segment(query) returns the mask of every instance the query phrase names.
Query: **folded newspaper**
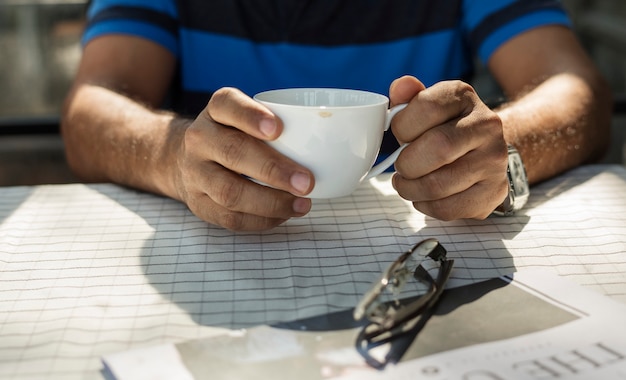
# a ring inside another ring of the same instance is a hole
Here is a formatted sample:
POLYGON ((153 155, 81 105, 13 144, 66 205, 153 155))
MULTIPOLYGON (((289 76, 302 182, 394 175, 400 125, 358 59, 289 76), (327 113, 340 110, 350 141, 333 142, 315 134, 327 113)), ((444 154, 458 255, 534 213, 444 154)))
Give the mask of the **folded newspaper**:
POLYGON ((467 380, 626 379, 626 305, 553 275, 540 272, 519 272, 514 275, 446 290, 435 312, 411 342, 400 361, 379 370, 372 368, 354 345, 362 325, 352 319, 352 310, 271 326, 261 326, 243 330, 235 330, 215 337, 173 344, 142 348, 103 357, 106 375, 117 380, 136 379, 299 379, 415 379, 441 380, 460 379, 467 380))

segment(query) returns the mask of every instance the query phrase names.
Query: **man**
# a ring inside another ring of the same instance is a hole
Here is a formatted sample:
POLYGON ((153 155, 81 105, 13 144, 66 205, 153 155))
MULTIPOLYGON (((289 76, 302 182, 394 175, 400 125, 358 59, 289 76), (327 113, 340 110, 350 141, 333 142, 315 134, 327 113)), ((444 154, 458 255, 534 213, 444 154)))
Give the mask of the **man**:
POLYGON ((69 165, 86 181, 110 181, 179 199, 201 219, 235 230, 267 230, 293 217, 306 215, 312 204, 306 197, 316 181, 309 170, 278 154, 262 142, 279 137, 283 124, 250 96, 258 91, 282 87, 347 87, 388 93, 392 104, 408 102, 409 106, 395 117, 391 129, 396 141, 409 144, 398 158, 393 183, 400 196, 412 201, 417 210, 443 220, 487 217, 509 196, 507 173, 507 143, 519 150, 532 184, 599 157, 607 145, 611 102, 609 91, 568 26, 567 17, 557 0, 400 0, 396 1, 368 0, 319 1, 273 0, 249 1, 97 0, 91 2, 83 58, 64 110, 62 126, 69 165), (465 81, 471 73, 474 55, 484 61, 510 101, 492 112, 465 81), (248 175, 272 186, 267 188, 247 180, 248 175))

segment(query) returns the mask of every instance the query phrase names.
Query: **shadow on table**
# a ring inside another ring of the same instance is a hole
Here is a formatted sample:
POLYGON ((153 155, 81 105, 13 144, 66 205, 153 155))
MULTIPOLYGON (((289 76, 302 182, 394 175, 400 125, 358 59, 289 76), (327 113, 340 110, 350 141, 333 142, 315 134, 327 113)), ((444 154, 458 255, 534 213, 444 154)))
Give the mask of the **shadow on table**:
MULTIPOLYGON (((404 359, 412 359, 450 350, 519 336, 553 327, 574 320, 577 316, 559 307, 516 286, 511 286, 508 279, 496 278, 456 288, 446 290, 434 310, 417 332, 410 333, 409 347, 404 359)), ((296 321, 277 324, 275 328, 303 331, 326 331, 360 329, 365 323, 353 321, 351 309, 340 312, 296 321)), ((416 297, 403 300, 406 304, 414 301, 416 297)), ((408 342, 399 342, 400 346, 408 342)))
MULTIPOLYGON (((226 334, 213 338, 188 341, 175 345, 187 368, 198 380, 210 378, 209 374, 227 374, 232 378, 264 378, 280 372, 281 378, 316 379, 322 374, 329 378, 365 368, 368 354, 358 347, 357 337, 363 325, 352 320, 351 309, 329 314, 267 327, 253 328, 239 334, 226 334)), ((525 291, 517 286, 511 286, 506 279, 494 279, 458 288, 446 290, 435 311, 417 331, 397 337, 382 351, 373 352, 386 364, 415 359, 442 352, 511 338, 551 328, 575 320, 577 316, 525 291)), ((417 365, 416 370, 429 371, 421 374, 426 377, 446 368, 435 368, 436 362, 426 367, 417 365)))
POLYGON ((518 218, 514 224, 505 218, 484 221, 442 222, 427 218, 424 226, 416 231, 406 222, 414 212, 408 203, 393 195, 385 196, 385 208, 379 211, 354 209, 372 197, 372 193, 356 194, 353 202, 340 201, 319 205, 311 217, 321 218, 314 222, 307 218, 294 219, 276 229, 260 233, 234 233, 205 223, 196 218, 179 202, 158 198, 163 203, 158 213, 136 204, 122 204, 147 222, 154 230, 153 236, 145 242, 140 262, 148 282, 165 298, 180 308, 199 325, 238 329, 304 319, 352 309, 384 269, 419 238, 438 237, 458 264, 453 270, 451 284, 457 282, 455 286, 512 273, 515 269, 512 257, 501 240, 511 238, 522 229, 526 220, 518 218), (372 236, 370 231, 388 232, 388 238, 372 236), (472 266, 488 262, 488 268, 472 266))
MULTIPOLYGON (((422 216, 417 217, 409 204, 394 194, 379 195, 368 187, 351 198, 317 203, 309 217, 294 219, 272 230, 259 233, 234 233, 202 222, 176 201, 151 196, 143 203, 122 205, 143 219, 154 229, 153 236, 144 242, 141 258, 141 266, 148 281, 164 299, 174 304, 198 325, 222 327, 234 329, 283 323, 352 309, 384 269, 405 250, 420 239, 435 237, 445 246, 455 263, 449 285, 456 287, 515 273, 516 269, 513 256, 506 244, 523 231, 531 218, 523 213, 513 217, 491 217, 483 221, 467 220, 444 222, 422 216), (158 204, 159 210, 145 206, 150 201, 158 204)), ((539 185, 529 202, 531 208, 562 194, 591 179, 597 174, 591 169, 582 168, 571 177, 556 178, 539 185)))
POLYGON ((148 222, 154 229, 154 236, 145 245, 141 259, 143 268, 148 281, 159 293, 182 309, 198 324, 235 329, 290 321, 352 308, 385 268, 408 247, 409 240, 403 235, 404 219, 410 211, 404 202, 391 200, 388 206, 397 210, 392 219, 385 219, 386 209, 355 212, 355 207, 361 200, 349 201, 344 199, 334 202, 320 202, 309 217, 294 219, 270 231, 254 233, 236 233, 209 225, 197 219, 181 206, 170 214, 148 222), (370 236, 373 230, 387 237, 370 236))

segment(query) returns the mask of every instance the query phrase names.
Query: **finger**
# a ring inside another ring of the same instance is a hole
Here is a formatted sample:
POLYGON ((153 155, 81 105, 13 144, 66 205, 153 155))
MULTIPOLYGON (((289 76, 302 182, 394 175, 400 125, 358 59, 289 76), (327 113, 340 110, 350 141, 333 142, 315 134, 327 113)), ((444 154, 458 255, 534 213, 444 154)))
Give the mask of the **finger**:
POLYGON ((205 110, 208 118, 224 125, 235 127, 249 135, 265 140, 274 140, 282 133, 282 123, 266 107, 255 101, 239 90, 235 88, 221 88, 213 94, 205 110))
POLYGON ((204 162, 217 162, 224 167, 239 174, 243 174, 296 195, 306 195, 311 191, 314 185, 314 178, 311 172, 307 169, 279 153, 263 142, 237 129, 218 124, 209 117, 205 111, 185 132, 184 141, 184 148, 188 162, 193 162, 195 167, 204 162))
POLYGON ((398 158, 395 164, 397 172, 407 179, 417 179, 444 166, 450 164, 474 151, 480 151, 481 155, 472 155, 477 160, 487 160, 487 166, 490 160, 499 164, 503 162, 503 156, 505 152, 505 146, 502 129, 502 123, 497 114, 481 104, 476 106, 476 110, 468 115, 429 129, 406 147, 398 158))
POLYGON ((264 231, 275 227, 285 222, 286 219, 271 218, 258 216, 230 210, 214 205, 209 205, 210 200, 207 201, 202 203, 204 207, 200 207, 192 211, 195 215, 211 224, 218 225, 232 231, 264 231))
POLYGON ((408 103, 421 91, 425 89, 425 85, 420 81, 416 78, 412 76, 404 76, 393 81, 391 85, 389 90, 391 106, 399 104, 408 103))
POLYGON ((505 196, 508 187, 502 186, 495 188, 490 184, 482 183, 478 183, 463 192, 455 194, 449 197, 432 201, 413 201, 413 207, 424 214, 440 220, 447 221, 462 219, 477 219, 481 220, 487 218, 500 203, 505 196))
MULTIPOLYGON (((446 165, 450 164, 467 152, 474 144, 470 141, 463 139, 460 132, 458 132, 452 123, 427 130, 416 140, 409 143, 401 153, 395 163, 395 169, 403 178, 410 179, 415 179, 420 178, 446 165)), ((469 140, 474 138, 470 133, 468 135, 469 140)))
POLYGON ((461 118, 470 114, 479 100, 478 96, 470 85, 460 81, 448 81, 438 83, 420 92, 411 100, 408 108, 409 112, 400 112, 393 120, 391 126, 394 135, 401 143, 413 141, 429 129, 455 119, 461 118))
POLYGON ((214 163, 210 163, 205 166, 206 175, 199 176, 194 187, 201 190, 187 203, 194 214, 205 220, 232 230, 259 230, 273 227, 287 220, 292 217, 303 216, 310 210, 311 200, 296 197, 288 193, 260 185, 227 170, 214 163))
POLYGON ((239 173, 293 194, 303 196, 307 194, 314 188, 314 177, 310 171, 292 160, 282 155, 261 141, 234 129, 221 126, 215 126, 205 141, 210 161, 216 162, 232 171, 239 173))
POLYGON ((213 170, 211 179, 207 181, 203 186, 211 199, 221 206, 229 210, 237 211, 255 215, 262 216, 286 219, 296 216, 301 216, 307 213, 310 208, 310 200, 297 197, 287 192, 265 186, 255 183, 248 179, 226 170, 213 170), (303 205, 301 199, 306 201, 309 207, 302 209, 303 205))
POLYGON ((264 231, 275 227, 285 222, 286 219, 271 218, 258 216, 230 210, 214 205, 209 209, 205 208, 199 208, 200 212, 193 212, 200 218, 211 224, 218 225, 232 231, 264 231))
POLYGON ((505 164, 498 155, 492 154, 493 158, 488 157, 486 152, 472 151, 466 155, 423 176, 413 179, 407 178, 398 173, 393 178, 393 186, 403 198, 413 201, 433 201, 443 199, 465 191, 478 183, 485 182, 494 183, 494 189, 506 183, 506 169, 505 164))

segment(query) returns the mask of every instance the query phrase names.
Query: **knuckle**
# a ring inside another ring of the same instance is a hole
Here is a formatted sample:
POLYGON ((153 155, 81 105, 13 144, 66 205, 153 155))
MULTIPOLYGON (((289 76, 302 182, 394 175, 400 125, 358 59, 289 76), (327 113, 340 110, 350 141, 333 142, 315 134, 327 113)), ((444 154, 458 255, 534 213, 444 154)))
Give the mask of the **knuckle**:
POLYGON ((429 199, 435 200, 440 198, 446 195, 447 181, 443 180, 442 176, 432 174, 426 176, 422 178, 423 183, 424 195, 429 199))
POLYGON ((450 152, 453 152, 455 148, 455 142, 452 136, 451 137, 446 128, 434 128, 428 131, 427 136, 428 140, 425 145, 431 147, 436 147, 436 149, 428 149, 428 153, 430 156, 430 161, 441 164, 450 162, 450 152))
POLYGON ((439 113, 443 105, 446 98, 439 95, 439 93, 431 91, 425 91, 419 94, 419 98, 421 110, 421 114, 426 115, 435 114, 439 113))
POLYGON ((203 131, 198 127, 194 123, 185 129, 183 140, 184 138, 184 143, 186 147, 193 146, 202 142, 203 138, 203 131))
POLYGON ((179 152, 175 159, 179 169, 179 174, 184 177, 188 174, 187 170, 194 170, 193 168, 202 154, 202 150, 197 149, 202 146, 206 140, 206 135, 202 129, 193 124, 185 129, 182 140, 179 152))
POLYGON ((466 82, 458 80, 452 81, 453 86, 457 99, 474 101, 477 96, 475 89, 471 85, 466 82))
POLYGON ((475 91, 473 87, 468 83, 464 81, 458 80, 453 80, 453 83, 456 89, 457 93, 461 94, 464 96, 470 96, 471 94, 472 98, 475 94, 475 91))
POLYGON ((504 141, 503 133, 503 129, 502 122, 499 116, 494 112, 489 109, 485 105, 486 111, 482 115, 480 122, 483 127, 485 128, 489 135, 504 141))
MULTIPOLYGON (((394 169, 397 174, 402 177, 409 177, 409 169, 410 171, 412 165, 411 164, 408 160, 403 159, 402 154, 398 157, 398 158, 394 164, 394 169)), ((393 178, 394 188, 396 185, 396 183, 400 181, 399 177, 394 176, 393 178)))
POLYGON ((222 123, 228 123, 228 110, 232 109, 234 100, 238 95, 236 88, 227 87, 223 87, 214 92, 205 108, 204 113, 206 118, 212 120, 222 123))
POLYGON ((246 134, 234 131, 228 131, 231 133, 226 133, 221 136, 218 146, 220 161, 222 164, 228 168, 233 168, 238 165, 247 149, 247 145, 248 139, 246 134))
POLYGON ((485 123, 492 128, 498 134, 502 134, 502 121, 499 115, 495 112, 490 109, 485 105, 486 111, 485 123))
POLYGON ((218 204, 228 210, 238 209, 237 208, 241 203, 243 197, 244 189, 242 184, 238 181, 231 181, 227 180, 225 181, 221 181, 220 184, 216 186, 215 191, 212 198, 218 204))
POLYGON ((224 87, 215 91, 212 95, 208 103, 209 114, 213 110, 217 109, 226 103, 235 93, 235 89, 230 87, 224 87))
POLYGON ((456 81, 455 92, 454 98, 460 103, 461 107, 461 114, 465 116, 467 115, 474 114, 478 103, 482 104, 479 100, 478 96, 475 91, 473 87, 467 83, 460 81, 456 81))
POLYGON ((454 208, 449 207, 445 205, 440 204, 433 212, 435 217, 440 220, 446 222, 455 220, 459 218, 458 213, 454 208))
POLYGON ((281 167, 282 167, 278 161, 274 159, 267 159, 262 162, 260 170, 260 175, 264 178, 270 180, 276 179, 282 176, 282 172, 281 167))
POLYGON ((267 213, 268 217, 284 218, 286 219, 292 217, 293 211, 289 208, 285 207, 286 204, 280 203, 282 202, 278 199, 267 200, 266 206, 267 204, 267 213))
POLYGON ((219 215, 218 220, 218 224, 227 229, 233 231, 239 231, 244 229, 244 214, 237 212, 231 211, 227 211, 219 215))
POLYGON ((462 118, 460 122, 460 126, 477 129, 482 135, 489 136, 495 139, 504 140, 503 135, 502 119, 497 114, 482 103, 478 103, 469 108, 469 113, 462 118))

